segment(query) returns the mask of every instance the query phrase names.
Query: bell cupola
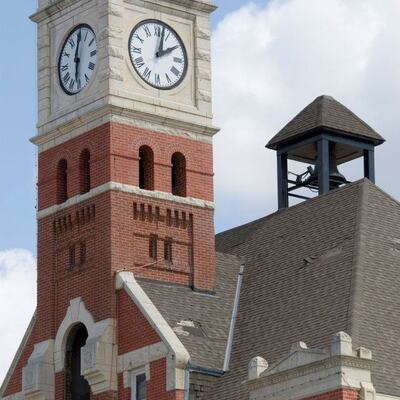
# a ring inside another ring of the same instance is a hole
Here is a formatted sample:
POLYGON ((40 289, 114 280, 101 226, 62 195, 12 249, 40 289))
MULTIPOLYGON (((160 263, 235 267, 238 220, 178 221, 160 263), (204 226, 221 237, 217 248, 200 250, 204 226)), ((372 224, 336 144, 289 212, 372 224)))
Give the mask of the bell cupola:
POLYGON ((360 157, 364 157, 364 176, 373 182, 375 181, 374 152, 375 146, 382 144, 385 140, 367 124, 347 108, 330 96, 320 96, 306 107, 269 141, 266 147, 277 151, 278 197, 278 209, 289 207, 289 198, 291 197, 305 200, 311 198, 303 195, 305 189, 323 194, 350 182, 338 171, 338 166, 360 157), (289 172, 288 165, 289 160, 297 161, 309 165, 304 173, 296 174, 289 172))

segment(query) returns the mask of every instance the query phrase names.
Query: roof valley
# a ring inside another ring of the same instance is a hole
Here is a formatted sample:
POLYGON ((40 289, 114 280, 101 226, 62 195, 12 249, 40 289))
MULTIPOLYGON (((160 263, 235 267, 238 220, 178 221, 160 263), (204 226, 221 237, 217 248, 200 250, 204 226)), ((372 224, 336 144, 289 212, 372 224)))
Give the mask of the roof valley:
POLYGON ((363 228, 366 224, 368 210, 369 194, 370 185, 368 180, 364 180, 364 182, 359 186, 360 194, 358 198, 358 211, 355 223, 355 236, 353 254, 353 269, 350 288, 350 298, 347 315, 347 331, 352 337, 356 345, 358 345, 359 331, 360 313, 359 306, 362 301, 363 291, 363 267, 366 242, 364 230, 363 228))

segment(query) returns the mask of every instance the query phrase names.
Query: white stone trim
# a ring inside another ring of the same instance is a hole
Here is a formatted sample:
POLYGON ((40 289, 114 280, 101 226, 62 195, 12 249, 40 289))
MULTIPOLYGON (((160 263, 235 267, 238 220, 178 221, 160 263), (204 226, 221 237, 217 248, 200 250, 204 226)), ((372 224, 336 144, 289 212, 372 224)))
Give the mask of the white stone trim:
POLYGON ((33 330, 36 322, 36 310, 30 322, 23 338, 9 369, 3 382, 0 388, 0 399, 15 400, 20 400, 20 398, 14 397, 19 395, 23 396, 23 393, 12 395, 13 396, 2 397, 8 385, 11 378, 14 373, 21 356, 30 336, 31 336, 33 330))
POLYGON ((22 370, 22 382, 23 392, 26 400, 54 400, 55 396, 55 384, 54 361, 54 340, 49 340, 35 344, 33 352, 30 356, 27 365, 22 370))
MULTIPOLYGON (((148 0, 149 3, 152 3, 158 6, 163 5, 167 6, 171 6, 171 3, 177 6, 184 7, 191 9, 196 10, 200 12, 211 13, 218 8, 210 1, 206 0, 168 0, 168 2, 164 0, 148 0)), ((66 0, 50 1, 46 6, 39 7, 38 11, 30 16, 31 20, 37 23, 41 22, 46 19, 68 7, 81 0, 66 0)), ((125 0, 127 2, 131 2, 133 1, 125 0)))
POLYGON ((81 372, 89 383, 92 391, 95 394, 110 390, 117 390, 116 359, 117 359, 116 330, 116 321, 110 318, 99 322, 95 322, 91 314, 87 309, 81 297, 71 300, 66 315, 59 328, 56 336, 54 350, 55 372, 60 372, 64 370, 65 364, 66 346, 68 337, 72 329, 76 324, 81 323, 85 326, 88 332, 88 338, 85 345, 81 350, 81 372))
POLYGON ((204 208, 214 210, 214 203, 209 201, 188 197, 182 197, 176 196, 170 193, 158 191, 152 191, 141 189, 136 186, 123 184, 115 182, 109 182, 92 189, 90 192, 84 194, 75 196, 69 199, 64 203, 59 205, 55 205, 42 210, 37 213, 37 218, 40 219, 44 218, 70 207, 97 196, 103 193, 111 190, 129 194, 133 194, 158 200, 168 201, 200 208, 204 208))
POLYGON ((269 368, 264 361, 265 370, 259 373, 254 373, 253 367, 250 363, 248 386, 250 394, 249 400, 273 400, 279 398, 279 400, 298 400, 319 395, 343 388, 356 390, 360 391, 362 400, 376 400, 375 391, 371 379, 371 364, 370 352, 353 350, 351 337, 342 331, 333 336, 330 349, 324 351, 315 349, 308 349, 304 343, 298 343, 292 346, 288 354, 269 368))
POLYGON ((23 392, 19 392, 5 397, 1 397, 0 395, 0 400, 25 400, 25 396, 24 396, 23 392))
POLYGON ((70 332, 76 324, 81 323, 85 326, 89 334, 93 331, 95 322, 90 312, 86 308, 84 303, 80 297, 71 300, 66 315, 58 329, 56 336, 54 348, 55 368, 56 373, 63 371, 65 366, 65 357, 67 340, 70 332))
POLYGON ((376 393, 376 400, 400 400, 400 397, 396 396, 389 395, 376 393))
POLYGON ((129 388, 131 383, 132 374, 136 375, 142 371, 145 371, 147 380, 150 380, 150 363, 168 357, 168 349, 163 342, 159 342, 159 343, 144 347, 134 351, 118 356, 117 365, 117 373, 123 373, 123 384, 125 388, 129 388))
POLYGON ((138 111, 123 109, 110 105, 106 105, 96 110, 83 114, 79 118, 66 122, 62 125, 51 122, 39 129, 39 135, 32 137, 31 142, 38 146, 39 153, 45 151, 61 144, 108 122, 115 122, 135 127, 168 134, 172 136, 176 136, 196 140, 207 143, 212 143, 212 138, 220 129, 210 126, 197 124, 192 122, 163 117, 155 114, 149 114, 138 111))
POLYGON ((185 387, 185 371, 190 359, 190 355, 175 333, 136 280, 132 272, 123 271, 116 274, 116 290, 124 289, 129 296, 136 305, 159 336, 168 349, 167 362, 167 390, 179 389, 184 391, 185 387))

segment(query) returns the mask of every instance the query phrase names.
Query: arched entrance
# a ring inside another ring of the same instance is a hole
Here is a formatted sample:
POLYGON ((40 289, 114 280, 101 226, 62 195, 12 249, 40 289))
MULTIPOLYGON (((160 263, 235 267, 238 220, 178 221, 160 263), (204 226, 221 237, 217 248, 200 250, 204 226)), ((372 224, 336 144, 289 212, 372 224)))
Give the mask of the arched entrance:
POLYGON ((70 332, 67 342, 66 354, 65 383, 65 400, 90 400, 90 387, 87 381, 81 374, 81 348, 85 345, 88 335, 87 330, 83 324, 77 324, 70 332))

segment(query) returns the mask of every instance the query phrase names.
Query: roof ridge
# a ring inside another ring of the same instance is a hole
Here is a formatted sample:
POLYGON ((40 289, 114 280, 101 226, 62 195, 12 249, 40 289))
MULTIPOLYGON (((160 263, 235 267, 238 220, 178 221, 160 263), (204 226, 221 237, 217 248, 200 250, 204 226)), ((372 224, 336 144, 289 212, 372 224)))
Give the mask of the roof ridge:
POLYGON ((360 303, 360 296, 362 296, 363 271, 364 251, 365 243, 363 231, 363 227, 366 221, 369 201, 369 192, 371 183, 368 179, 364 179, 359 187, 360 193, 358 199, 358 204, 357 215, 355 225, 352 266, 353 264, 350 288, 350 299, 348 307, 347 316, 348 332, 356 343, 357 344, 359 329, 358 307, 360 303))

